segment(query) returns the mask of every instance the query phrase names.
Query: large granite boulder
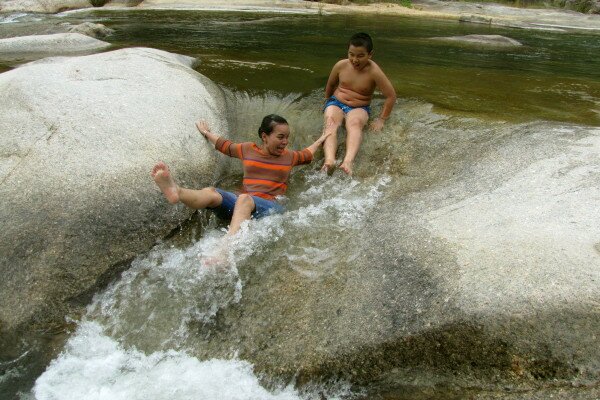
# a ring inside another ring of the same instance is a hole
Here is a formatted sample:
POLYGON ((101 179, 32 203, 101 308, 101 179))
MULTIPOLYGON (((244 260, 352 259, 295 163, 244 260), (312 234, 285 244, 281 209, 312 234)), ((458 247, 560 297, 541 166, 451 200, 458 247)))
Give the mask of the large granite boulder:
POLYGON ((196 130, 194 120, 206 118, 218 133, 227 131, 222 91, 209 80, 192 69, 194 59, 154 49, 134 48, 87 56, 43 59, 1 74, 0 153, 0 255, 0 359, 14 359, 21 354, 23 343, 34 336, 61 332, 66 315, 76 315, 89 301, 93 293, 113 277, 137 254, 150 248, 156 241, 189 217, 191 211, 182 206, 173 207, 165 201, 150 177, 150 169, 160 159, 171 165, 181 183, 193 187, 210 184, 215 174, 215 152, 196 130))
POLYGON ((51 56, 70 55, 83 55, 98 52, 107 49, 111 44, 78 32, 72 33, 58 33, 54 34, 22 36, 0 39, 0 60, 11 63, 29 61, 51 56))
POLYGON ((269 255, 252 257, 238 267, 244 282, 242 300, 217 316, 214 326, 200 326, 201 334, 194 336, 199 357, 226 357, 235 349, 240 358, 251 360, 259 371, 282 376, 300 383, 340 377, 372 389, 374 393, 403 393, 411 387, 436 386, 471 388, 495 387, 524 391, 547 383, 564 387, 595 385, 600 379, 600 352, 597 341, 600 330, 600 225, 597 201, 600 197, 600 129, 542 122, 520 125, 482 122, 427 119, 420 128, 408 115, 406 132, 389 132, 394 143, 387 148, 384 137, 364 146, 378 146, 380 153, 399 162, 402 173, 397 173, 377 206, 360 224, 360 229, 323 228, 313 222, 307 233, 297 230, 291 239, 281 238, 269 248, 269 255), (295 246, 314 246, 313 257, 287 257, 295 246), (315 272, 310 274, 299 273, 303 269, 315 272))

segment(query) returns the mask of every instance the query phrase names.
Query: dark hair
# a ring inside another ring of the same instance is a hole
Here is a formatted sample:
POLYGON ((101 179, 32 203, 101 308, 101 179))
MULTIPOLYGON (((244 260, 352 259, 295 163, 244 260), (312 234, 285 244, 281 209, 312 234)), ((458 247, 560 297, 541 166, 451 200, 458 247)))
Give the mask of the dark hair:
POLYGON ((360 32, 362 33, 357 33, 355 34, 350 38, 348 46, 352 45, 358 47, 365 47, 370 54, 373 49, 373 43, 371 37, 366 33, 360 32))
POLYGON ((261 139, 262 137, 261 133, 266 133, 268 136, 272 133, 275 126, 281 124, 288 124, 287 120, 280 116, 275 114, 271 114, 264 117, 262 121, 261 125, 258 130, 258 134, 261 139))

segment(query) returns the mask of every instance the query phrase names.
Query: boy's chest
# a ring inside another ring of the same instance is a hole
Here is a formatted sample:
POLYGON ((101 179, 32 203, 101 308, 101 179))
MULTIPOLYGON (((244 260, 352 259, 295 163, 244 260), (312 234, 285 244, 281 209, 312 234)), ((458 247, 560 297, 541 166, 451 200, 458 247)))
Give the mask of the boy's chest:
POLYGON ((371 94, 375 87, 375 83, 373 79, 369 73, 357 71, 352 68, 341 70, 339 77, 339 85, 342 87, 347 88, 360 93, 367 94, 371 94))
POLYGON ((277 182, 286 182, 290 174, 292 167, 286 163, 275 163, 271 161, 267 161, 254 159, 247 159, 243 161, 244 177, 249 178, 265 179, 277 182))

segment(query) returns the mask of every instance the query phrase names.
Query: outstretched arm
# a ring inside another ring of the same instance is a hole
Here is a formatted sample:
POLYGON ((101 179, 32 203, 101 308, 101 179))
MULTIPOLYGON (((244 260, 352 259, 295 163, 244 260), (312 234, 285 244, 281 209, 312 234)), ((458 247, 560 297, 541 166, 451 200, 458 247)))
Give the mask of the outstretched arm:
POLYGON ((219 138, 219 136, 213 133, 210 129, 206 121, 204 120, 200 120, 196 122, 196 126, 199 131, 208 141, 214 145, 215 145, 217 141, 219 138))
POLYGON ((323 131, 323 134, 312 144, 308 147, 306 148, 314 155, 318 149, 323 143, 329 135, 330 136, 333 132, 331 131, 323 131))

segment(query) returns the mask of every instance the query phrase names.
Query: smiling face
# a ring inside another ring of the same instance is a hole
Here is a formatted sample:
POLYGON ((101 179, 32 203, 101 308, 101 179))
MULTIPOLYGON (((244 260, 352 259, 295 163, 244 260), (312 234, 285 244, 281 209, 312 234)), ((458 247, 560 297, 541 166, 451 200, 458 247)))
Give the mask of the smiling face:
POLYGON ((271 134, 261 133, 261 135, 263 142, 263 150, 264 152, 273 156, 278 156, 282 155, 284 151, 288 144, 289 132, 290 134, 289 125, 287 124, 279 124, 275 125, 271 134))
POLYGON ((367 48, 360 46, 355 46, 351 44, 348 49, 348 59, 352 65, 356 70, 362 70, 369 62, 372 56, 372 52, 368 52, 367 48))

